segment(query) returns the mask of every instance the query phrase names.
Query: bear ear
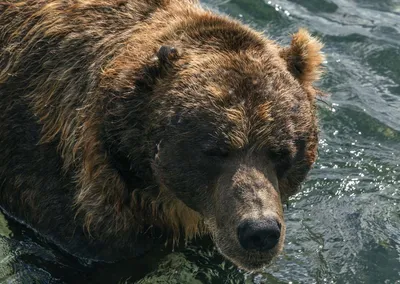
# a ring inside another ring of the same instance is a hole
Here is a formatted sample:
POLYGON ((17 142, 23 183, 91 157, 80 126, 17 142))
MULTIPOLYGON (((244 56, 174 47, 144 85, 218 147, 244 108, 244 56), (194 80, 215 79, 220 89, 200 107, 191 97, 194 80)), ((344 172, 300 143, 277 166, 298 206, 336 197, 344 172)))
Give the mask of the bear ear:
POLYGON ((160 63, 161 64, 166 64, 170 63, 175 60, 179 58, 180 55, 178 51, 175 47, 169 46, 161 46, 158 51, 157 50, 156 56, 160 63))
POLYGON ((322 72, 321 67, 324 57, 321 51, 323 45, 320 41, 313 37, 305 29, 301 29, 292 36, 291 46, 281 49, 280 56, 286 60, 288 69, 296 79, 297 78, 302 85, 310 86, 314 81, 318 80, 322 72))

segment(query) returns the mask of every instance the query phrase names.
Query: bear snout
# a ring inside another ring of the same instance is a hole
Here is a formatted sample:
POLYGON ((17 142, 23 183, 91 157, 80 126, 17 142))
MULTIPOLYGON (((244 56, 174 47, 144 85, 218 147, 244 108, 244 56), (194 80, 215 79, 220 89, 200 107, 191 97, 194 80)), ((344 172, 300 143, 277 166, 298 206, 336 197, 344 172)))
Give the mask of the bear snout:
POLYGON ((238 238, 239 242, 243 249, 247 251, 256 250, 254 251, 264 252, 273 249, 279 242, 281 235, 281 225, 278 220, 272 217, 268 217, 260 220, 250 219, 245 220, 240 223, 237 230, 238 238))

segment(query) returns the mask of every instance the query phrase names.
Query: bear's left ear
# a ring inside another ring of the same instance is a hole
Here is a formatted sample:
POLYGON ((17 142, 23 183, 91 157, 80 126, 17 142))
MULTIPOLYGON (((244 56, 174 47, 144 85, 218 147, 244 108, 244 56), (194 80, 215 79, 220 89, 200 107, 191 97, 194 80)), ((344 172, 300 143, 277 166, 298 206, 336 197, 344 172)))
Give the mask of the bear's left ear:
POLYGON ((311 85, 314 81, 318 80, 322 72, 321 67, 324 57, 321 52, 323 45, 320 41, 313 37, 304 29, 301 29, 292 36, 291 45, 282 49, 280 52, 281 57, 284 58, 287 63, 287 68, 298 81, 303 85, 307 87, 311 85))
POLYGON ((178 49, 172 46, 161 46, 158 51, 157 50, 156 56, 160 63, 161 64, 166 64, 170 63, 179 58, 180 54, 178 51, 178 49))

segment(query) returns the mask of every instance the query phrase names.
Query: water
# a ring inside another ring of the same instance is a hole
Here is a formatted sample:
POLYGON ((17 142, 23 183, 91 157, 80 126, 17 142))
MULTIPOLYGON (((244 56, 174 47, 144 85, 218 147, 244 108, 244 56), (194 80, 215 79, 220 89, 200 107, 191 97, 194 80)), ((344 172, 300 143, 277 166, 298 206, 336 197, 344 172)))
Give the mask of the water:
POLYGON ((5 283, 223 283, 400 283, 400 110, 400 0, 204 0, 204 5, 237 18, 285 44, 289 42, 289 34, 295 32, 299 26, 305 27, 324 41, 327 60, 325 64, 326 74, 319 85, 329 94, 319 104, 319 113, 321 124, 319 159, 301 193, 292 198, 289 209, 285 213, 288 227, 285 250, 273 265, 258 274, 247 274, 238 270, 216 253, 209 241, 171 251, 160 251, 139 259, 108 265, 81 263, 53 249, 30 231, 0 215, 0 280, 5 283))

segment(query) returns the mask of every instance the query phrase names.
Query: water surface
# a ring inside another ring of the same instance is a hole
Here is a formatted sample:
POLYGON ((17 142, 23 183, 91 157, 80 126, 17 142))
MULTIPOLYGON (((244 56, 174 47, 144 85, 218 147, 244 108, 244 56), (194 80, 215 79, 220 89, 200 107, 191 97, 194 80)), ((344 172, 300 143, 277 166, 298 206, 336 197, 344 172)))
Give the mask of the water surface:
POLYGON ((288 230, 284 253, 269 267, 259 274, 247 274, 237 269, 219 255, 207 241, 201 247, 193 245, 171 251, 164 251, 135 260, 109 265, 81 263, 55 250, 30 231, 0 215, 0 280, 5 283, 400 283, 400 116, 400 0, 204 0, 203 4, 215 10, 237 18, 284 44, 289 44, 289 35, 303 26, 322 39, 327 60, 324 64, 326 73, 319 86, 329 94, 319 104, 319 114, 321 127, 319 158, 302 191, 291 199, 289 210, 285 211, 288 230))

